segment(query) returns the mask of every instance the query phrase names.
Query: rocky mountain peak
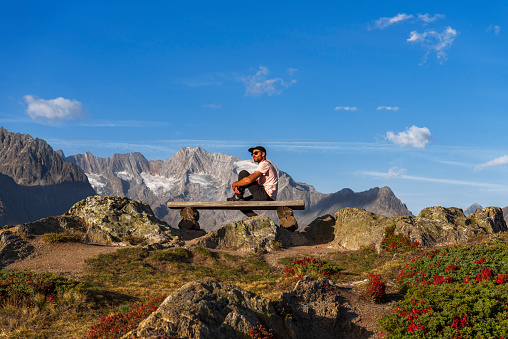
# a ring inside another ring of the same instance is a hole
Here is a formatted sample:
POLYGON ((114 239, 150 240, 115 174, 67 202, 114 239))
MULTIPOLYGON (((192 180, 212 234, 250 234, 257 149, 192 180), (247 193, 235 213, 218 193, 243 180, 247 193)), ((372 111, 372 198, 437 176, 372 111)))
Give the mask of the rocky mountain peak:
POLYGON ((12 178, 16 184, 25 186, 48 185, 53 185, 65 182, 87 182, 86 177, 80 169, 72 164, 66 162, 42 139, 34 138, 28 134, 14 133, 9 132, 2 127, 0 130, 0 173, 4 174, 12 178))
POLYGON ((28 222, 53 215, 61 214, 67 210, 75 203, 95 193, 86 176, 80 168, 71 163, 63 161, 63 153, 55 152, 44 140, 32 137, 26 134, 8 132, 5 128, 0 127, 0 225, 28 222))
POLYGON ((474 214, 476 209, 483 209, 483 207, 477 203, 475 203, 473 204, 464 210, 464 214, 465 216, 469 216, 473 214, 474 214))

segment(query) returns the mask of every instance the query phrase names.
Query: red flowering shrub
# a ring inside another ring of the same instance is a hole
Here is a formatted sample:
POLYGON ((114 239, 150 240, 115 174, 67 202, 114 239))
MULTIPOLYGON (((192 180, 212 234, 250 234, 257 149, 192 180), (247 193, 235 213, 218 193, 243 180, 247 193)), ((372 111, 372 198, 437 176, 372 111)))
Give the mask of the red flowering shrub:
POLYGON ((408 237, 401 234, 395 234, 394 232, 397 225, 391 225, 393 226, 386 227, 384 237, 380 245, 380 247, 389 252, 399 252, 415 248, 420 246, 419 241, 412 240, 408 237))
POLYGON ((508 282, 508 274, 499 274, 496 280, 496 283, 499 284, 503 284, 508 282))
POLYGON ((382 281, 382 277, 381 275, 377 275, 370 273, 370 277, 368 281, 367 290, 367 292, 369 296, 373 301, 377 302, 381 302, 385 300, 386 298, 386 292, 385 294, 386 287, 385 283, 382 281))
POLYGON ((479 282, 480 281, 487 280, 491 280, 493 273, 492 269, 490 267, 486 267, 486 268, 481 269, 480 274, 479 272, 476 276, 476 280, 479 282))
POLYGON ((267 329, 262 325, 258 323, 257 325, 249 329, 249 334, 250 338, 255 339, 275 339, 280 337, 275 333, 274 333, 272 329, 267 329))
POLYGON ((46 301, 51 302, 55 301, 61 293, 71 290, 80 291, 83 287, 82 283, 65 278, 61 276, 50 273, 33 273, 29 271, 7 270, 0 270, 0 304, 10 303, 16 306, 33 306, 34 302, 33 297, 38 294, 46 295, 46 301))
MULTIPOLYGON (((120 338, 126 333, 137 327, 140 322, 157 309, 160 304, 164 299, 164 297, 156 297, 148 302, 147 304, 141 304, 124 313, 117 313, 108 317, 102 318, 99 323, 91 327, 89 334, 84 338, 89 339, 109 339, 120 338)), ((173 336, 166 336, 165 338, 169 339, 173 336)))
POLYGON ((467 246, 453 246, 423 253, 408 263, 398 276, 398 283, 405 297, 394 305, 392 314, 383 317, 378 323, 386 338, 481 338, 508 338, 508 289, 505 284, 508 280, 508 246, 499 243, 467 246))

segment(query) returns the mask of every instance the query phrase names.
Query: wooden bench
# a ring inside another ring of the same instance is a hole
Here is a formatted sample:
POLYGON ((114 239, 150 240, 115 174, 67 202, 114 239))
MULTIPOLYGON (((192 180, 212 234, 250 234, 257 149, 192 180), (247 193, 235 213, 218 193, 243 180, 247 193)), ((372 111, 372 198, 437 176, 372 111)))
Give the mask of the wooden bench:
POLYGON ((294 231, 298 229, 298 225, 293 215, 293 210, 305 210, 305 202, 302 200, 291 200, 289 201, 204 201, 182 202, 168 202, 166 206, 170 209, 181 209, 180 214, 182 218, 178 226, 181 229, 199 229, 199 214, 198 209, 210 209, 233 210, 277 210, 277 214, 279 218, 279 225, 289 230, 294 231))

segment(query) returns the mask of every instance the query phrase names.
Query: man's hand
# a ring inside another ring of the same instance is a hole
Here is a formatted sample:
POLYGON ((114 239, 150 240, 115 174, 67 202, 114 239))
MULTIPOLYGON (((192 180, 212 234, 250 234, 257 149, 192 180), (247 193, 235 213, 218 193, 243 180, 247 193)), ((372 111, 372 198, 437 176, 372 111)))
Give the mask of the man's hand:
POLYGON ((261 172, 257 171, 255 171, 255 172, 244 178, 232 184, 232 189, 236 192, 234 193, 240 194, 240 192, 238 189, 238 187, 246 186, 257 180, 262 174, 261 172))
POLYGON ((238 187, 238 182, 234 182, 232 186, 232 188, 236 194, 240 194, 240 192, 238 188, 239 186, 238 187))

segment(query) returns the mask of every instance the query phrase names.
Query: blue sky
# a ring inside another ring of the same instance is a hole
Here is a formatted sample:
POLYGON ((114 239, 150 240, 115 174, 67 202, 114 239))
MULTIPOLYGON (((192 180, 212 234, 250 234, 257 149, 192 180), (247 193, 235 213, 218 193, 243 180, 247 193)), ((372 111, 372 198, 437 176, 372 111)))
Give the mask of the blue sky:
POLYGON ((85 2, 51 1, 0 2, 0 125, 12 132, 21 132, 47 140, 54 149, 62 149, 67 155, 88 152, 104 157, 119 153, 139 151, 149 159, 169 159, 179 148, 199 146, 210 152, 220 152, 248 159, 248 147, 262 144, 268 149, 268 158, 298 181, 308 183, 324 194, 348 187, 356 191, 388 185, 415 215, 424 207, 438 205, 465 208, 472 204, 508 206, 508 151, 506 137, 508 98, 508 4, 504 1, 475 2, 451 1, 301 1, 283 2, 133 1, 85 2))

